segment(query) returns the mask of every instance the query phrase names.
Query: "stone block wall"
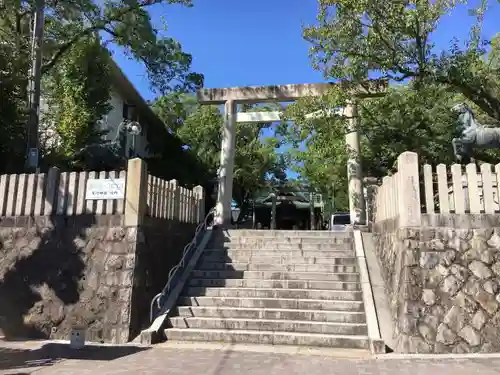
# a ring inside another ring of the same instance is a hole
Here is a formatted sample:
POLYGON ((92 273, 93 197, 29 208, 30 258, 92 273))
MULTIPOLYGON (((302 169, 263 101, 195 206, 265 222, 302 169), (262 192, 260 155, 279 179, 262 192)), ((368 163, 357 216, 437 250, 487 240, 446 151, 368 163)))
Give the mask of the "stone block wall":
POLYGON ((0 329, 7 338, 49 338, 68 339, 72 325, 82 324, 88 327, 88 340, 115 343, 124 343, 134 338, 147 321, 150 299, 162 289, 168 277, 169 270, 179 259, 184 245, 194 235, 194 224, 171 222, 164 220, 146 218, 140 227, 123 227, 121 215, 105 216, 84 215, 68 217, 28 217, 0 218, 0 329))
POLYGON ((162 290, 167 282, 170 270, 181 261, 184 246, 191 241, 195 232, 196 224, 181 222, 174 220, 167 220, 145 217, 138 233, 134 291, 133 293, 130 337, 135 338, 141 331, 149 326, 150 305, 152 298, 162 290))
POLYGON ((445 353, 500 352, 500 225, 496 217, 465 215, 451 215, 447 218, 423 214, 422 221, 426 226, 415 228, 399 228, 397 220, 378 223, 374 228, 375 247, 387 289, 394 321, 396 344, 394 351, 408 353, 445 353))

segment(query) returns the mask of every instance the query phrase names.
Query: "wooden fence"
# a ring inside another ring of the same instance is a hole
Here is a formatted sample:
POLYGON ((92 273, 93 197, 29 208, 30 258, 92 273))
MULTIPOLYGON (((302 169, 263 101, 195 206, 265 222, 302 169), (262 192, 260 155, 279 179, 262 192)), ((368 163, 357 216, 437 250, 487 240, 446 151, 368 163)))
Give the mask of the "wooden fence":
POLYGON ((176 180, 166 181, 154 176, 148 175, 148 194, 147 199, 148 215, 155 218, 172 219, 176 218, 183 222, 195 223, 202 221, 204 214, 203 187, 197 186, 192 190, 179 186, 176 180))
POLYGON ((393 175, 384 177, 381 184, 376 190, 374 205, 374 222, 380 222, 386 220, 403 218, 404 225, 419 225, 422 213, 431 214, 494 214, 500 212, 499 197, 500 165, 482 164, 479 170, 474 163, 466 165, 454 164, 450 166, 440 164, 435 167, 425 164, 420 168, 417 154, 410 152, 404 152, 398 159, 398 170, 393 175))
POLYGON ((479 170, 479 172, 475 164, 468 164, 465 168, 461 165, 457 164, 453 164, 449 168, 443 164, 439 164, 434 171, 431 165, 427 164, 423 166, 423 176, 424 206, 425 212, 430 214, 439 213, 445 214, 450 213, 462 214, 467 213, 477 214, 481 213, 492 214, 500 211, 498 198, 499 194, 497 181, 500 174, 500 164, 493 166, 490 164, 482 164, 479 170))
POLYGON ((85 214, 122 214, 124 210, 125 199, 103 199, 87 200, 85 195, 88 179, 126 179, 126 171, 96 172, 61 172, 56 168, 51 168, 47 174, 20 174, 0 175, 0 216, 8 217, 15 216, 78 215, 85 214))
MULTIPOLYGON (((128 203, 126 187, 127 171, 93 172, 61 172, 56 168, 51 168, 48 173, 32 174, 20 174, 0 175, 0 217, 33 216, 44 216, 57 215, 68 216, 88 214, 100 215, 111 214, 125 214, 125 208, 128 203), (100 190, 94 187, 96 181, 101 185, 105 184, 108 188, 100 190), (100 195, 107 199, 99 199, 100 195)), ((144 185, 147 202, 146 215, 157 218, 170 219, 176 219, 183 222, 194 223, 201 221, 204 215, 204 194, 202 186, 198 186, 191 190, 178 186, 177 180, 165 181, 147 174, 148 183, 144 185)))
POLYGON ((396 173, 391 176, 387 176, 383 178, 381 186, 378 188, 376 196, 375 213, 375 221, 377 222, 390 219, 395 219, 398 215, 398 203, 397 184, 398 174, 396 173))

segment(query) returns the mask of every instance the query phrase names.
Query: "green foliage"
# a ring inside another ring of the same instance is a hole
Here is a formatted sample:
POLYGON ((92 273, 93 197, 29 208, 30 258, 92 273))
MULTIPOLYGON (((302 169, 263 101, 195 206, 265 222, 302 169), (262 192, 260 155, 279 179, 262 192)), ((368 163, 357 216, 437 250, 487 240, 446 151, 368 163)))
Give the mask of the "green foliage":
POLYGON ((438 27, 441 18, 448 15, 456 8, 469 3, 464 0, 445 1, 407 0, 319 0, 320 10, 318 17, 319 24, 304 30, 304 38, 312 43, 311 54, 315 68, 323 70, 326 77, 345 80, 359 81, 374 75, 396 81, 403 81, 409 78, 415 78, 418 82, 441 83, 457 90, 493 118, 500 120, 500 108, 498 73, 498 68, 484 61, 485 47, 491 42, 480 40, 481 23, 489 2, 483 0, 470 12, 474 18, 469 40, 465 41, 454 40, 449 51, 437 51, 431 37, 438 27))
POLYGON ((327 113, 332 108, 345 105, 347 98, 344 91, 335 89, 323 97, 307 97, 300 99, 295 103, 288 106, 284 113, 285 121, 283 121, 279 129, 279 134, 284 137, 286 143, 292 146, 288 152, 291 160, 292 169, 299 174, 301 181, 306 181, 312 190, 319 191, 326 197, 336 197, 335 205, 339 211, 348 208, 348 197, 342 192, 347 191, 347 177, 346 170, 347 154, 344 140, 347 126, 345 119, 340 116, 333 115, 325 117, 321 115, 327 113), (319 114, 315 119, 307 115, 315 112, 319 114))
POLYGON ((24 123, 27 117, 22 110, 25 103, 26 90, 19 85, 20 79, 18 75, 12 73, 13 66, 13 60, 6 58, 10 54, 4 53, 5 49, 0 42, 0 174, 5 173, 12 173, 16 170, 16 166, 23 164, 25 150, 24 123))
MULTIPOLYGON (((336 115, 319 118, 309 118, 305 115, 320 110, 327 112, 334 108, 343 108, 352 98, 344 88, 336 87, 323 97, 302 99, 287 108, 286 118, 295 122, 283 122, 280 131, 296 147, 290 153, 295 162, 297 172, 313 186, 331 197, 335 195, 336 210, 346 209, 348 204, 346 166, 349 150, 346 150, 345 137, 349 126, 353 126, 361 134, 361 150, 364 175, 379 177, 392 173, 398 154, 408 150, 418 152, 421 163, 453 163, 451 140, 456 135, 455 124, 456 118, 450 111, 451 106, 460 101, 468 101, 476 112, 481 123, 498 126, 500 106, 499 54, 500 36, 486 42, 479 39, 482 19, 486 8, 484 2, 474 9, 475 22, 469 40, 462 42, 455 40, 448 51, 438 51, 431 41, 431 36, 437 29, 441 18, 467 1, 388 1, 319 0, 320 8, 317 25, 304 29, 304 38, 312 44, 311 55, 314 68, 324 71, 325 78, 339 80, 349 87, 374 76, 407 84, 391 87, 384 98, 358 100, 358 122, 349 124, 346 118, 336 115)), ((496 149, 480 153, 481 160, 498 160, 500 154, 496 149)))
MULTIPOLYGON (((223 116, 217 106, 203 106, 197 105, 193 97, 176 95, 160 97, 153 105, 153 109, 165 122, 168 128, 172 130, 185 143, 187 148, 206 166, 212 178, 216 178, 220 162, 220 155, 222 136, 223 116)), ((269 128, 269 124, 251 123, 238 123, 237 126, 234 177, 233 198, 241 208, 271 179, 281 180, 285 178, 286 160, 275 152, 279 142, 273 137, 262 137, 262 130, 269 128)))
MULTIPOLYGON (((420 156, 421 162, 435 164, 452 162, 453 158, 451 139, 455 136, 454 116, 449 112, 450 105, 460 99, 442 86, 421 86, 418 91, 411 85, 392 87, 384 97, 358 102, 358 115, 356 127, 361 137, 362 166, 364 175, 380 178, 392 172, 398 155, 405 151, 416 151, 420 156)), ((304 115, 318 108, 345 106, 346 97, 344 92, 334 90, 326 97, 313 99, 307 98, 289 106, 286 113, 287 117, 296 119, 295 123, 282 128, 282 133, 286 134, 289 140, 296 143, 303 143, 307 151, 292 151, 298 173, 317 189, 329 197, 335 197, 335 210, 346 210, 348 206, 347 185, 347 160, 349 152, 346 148, 345 137, 348 130, 348 121, 344 118, 336 115, 315 119, 306 119, 304 115)))
MULTIPOLYGON (((50 108, 49 117, 57 120, 58 131, 63 144, 57 152, 52 151, 47 162, 60 162, 68 157, 75 149, 97 137, 97 132, 89 125, 103 113, 109 84, 107 69, 99 71, 104 65, 99 61, 92 67, 93 62, 84 61, 90 53, 101 58, 99 50, 89 51, 89 41, 99 36, 104 47, 114 44, 122 49, 131 58, 142 62, 146 69, 152 89, 159 93, 182 92, 191 91, 203 85, 203 76, 191 71, 191 55, 184 52, 177 41, 167 36, 165 28, 161 30, 152 25, 148 10, 163 4, 176 4, 191 6, 191 0, 46 0, 44 39, 42 45, 43 57, 42 70, 48 90, 57 99, 58 109, 50 108)), ((3 0, 0 15, 0 68, 2 100, 0 128, 0 161, 3 168, 19 171, 23 166, 26 120, 23 114, 27 106, 27 91, 31 48, 30 21, 34 17, 35 0, 3 0)))
POLYGON ((148 10, 154 11, 154 7, 163 4, 178 4, 188 6, 192 5, 190 0, 107 0, 103 2, 97 2, 93 0, 47 0, 47 18, 46 39, 44 50, 46 56, 43 68, 45 73, 54 67, 62 56, 68 52, 74 44, 85 38, 98 32, 102 34, 107 44, 112 43, 122 47, 131 58, 142 62, 146 68, 152 87, 162 93, 174 91, 189 91, 202 85, 204 76, 190 71, 192 56, 183 52, 180 43, 173 38, 165 36, 165 30, 154 28, 148 10))
POLYGON ((186 147, 186 142, 179 138, 177 133, 187 117, 197 109, 198 105, 195 97, 189 94, 176 92, 165 95, 160 97, 153 103, 152 108, 163 122, 166 129, 158 129, 152 132, 147 132, 148 140, 148 152, 154 156, 147 160, 149 170, 157 176, 168 180, 173 179, 177 179, 184 185, 202 185, 207 189, 211 189, 212 185, 210 182, 213 177, 213 172, 210 166, 206 164, 207 159, 199 159, 194 151, 186 147))
MULTIPOLYGON (((21 37, 29 32, 29 25, 21 20, 16 21, 12 9, 5 6, 0 12, 0 173, 13 173, 17 171, 19 165, 23 165, 26 146, 25 141, 26 104, 28 95, 26 78, 28 73, 29 49, 28 39, 21 37)), ((11 0, 5 0, 5 5, 9 4, 11 0)))
POLYGON ((156 99, 153 105, 153 109, 166 125, 170 132, 176 133, 183 124, 185 119, 192 114, 198 109, 198 104, 195 96, 183 93, 170 93, 156 99))
POLYGON ((71 48, 52 71, 46 82, 47 89, 45 93, 50 110, 46 120, 49 124, 54 126, 58 142, 53 147, 48 149, 47 161, 51 164, 63 162, 68 163, 76 151, 87 145, 100 142, 101 138, 105 133, 101 129, 99 122, 112 108, 109 103, 112 77, 110 70, 110 56, 101 46, 98 39, 88 38, 81 40, 71 48))
POLYGON ((365 176, 381 177, 391 173, 395 164, 397 156, 405 151, 413 151, 419 153, 420 163, 430 163, 435 165, 439 163, 452 163, 454 159, 450 140, 456 136, 455 125, 456 117, 449 109, 459 98, 442 86, 423 86, 417 91, 411 85, 392 88, 385 97, 374 100, 368 100, 360 103, 360 125, 362 137, 362 146, 365 176))

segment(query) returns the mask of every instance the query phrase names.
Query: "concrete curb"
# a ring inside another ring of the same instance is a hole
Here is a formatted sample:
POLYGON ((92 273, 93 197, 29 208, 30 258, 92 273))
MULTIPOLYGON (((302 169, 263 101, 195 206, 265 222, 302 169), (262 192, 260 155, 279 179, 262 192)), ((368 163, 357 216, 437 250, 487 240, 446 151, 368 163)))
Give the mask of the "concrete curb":
POLYGON ((385 285, 377 256, 375 252, 373 241, 373 237, 371 233, 362 233, 363 244, 370 280, 372 292, 374 299, 381 336, 387 348, 394 348, 396 343, 395 340, 393 321, 393 316, 387 294, 385 285))
POLYGON ((375 354, 385 353, 385 344, 381 337, 380 329, 373 296, 368 269, 366 261, 362 236, 360 230, 354 230, 353 232, 355 252, 359 270, 360 280, 365 311, 371 352, 375 354))
POLYGON ((229 352, 243 352, 264 353, 290 355, 301 355, 327 357, 342 359, 363 360, 368 360, 375 358, 367 349, 350 349, 301 346, 289 345, 250 344, 236 343, 198 342, 184 341, 167 342, 154 346, 160 349, 187 350, 207 350, 229 352))
POLYGON ((378 354, 374 356, 375 359, 386 360, 416 360, 420 359, 431 360, 436 360, 451 359, 456 360, 479 359, 500 359, 500 353, 480 353, 458 354, 451 353, 443 354, 403 354, 391 353, 389 354, 378 354))

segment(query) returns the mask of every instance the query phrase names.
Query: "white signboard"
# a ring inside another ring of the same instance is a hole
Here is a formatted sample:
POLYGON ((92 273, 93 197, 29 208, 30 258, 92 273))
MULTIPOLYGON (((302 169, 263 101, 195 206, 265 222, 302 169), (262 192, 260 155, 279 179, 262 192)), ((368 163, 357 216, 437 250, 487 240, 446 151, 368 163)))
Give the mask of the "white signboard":
POLYGON ((121 199, 125 198, 125 178, 118 178, 114 179, 87 179, 85 199, 88 200, 100 200, 121 199))

